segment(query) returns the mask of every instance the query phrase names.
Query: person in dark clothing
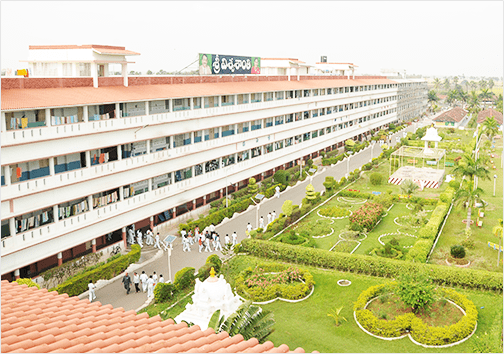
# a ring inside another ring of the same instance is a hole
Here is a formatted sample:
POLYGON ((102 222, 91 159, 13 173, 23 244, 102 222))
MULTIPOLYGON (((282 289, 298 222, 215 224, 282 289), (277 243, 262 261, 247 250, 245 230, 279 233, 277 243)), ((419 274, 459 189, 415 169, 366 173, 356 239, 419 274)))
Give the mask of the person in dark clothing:
POLYGON ((127 291, 127 294, 129 294, 130 290, 131 279, 127 272, 122 280, 123 285, 124 283, 124 287, 127 291))

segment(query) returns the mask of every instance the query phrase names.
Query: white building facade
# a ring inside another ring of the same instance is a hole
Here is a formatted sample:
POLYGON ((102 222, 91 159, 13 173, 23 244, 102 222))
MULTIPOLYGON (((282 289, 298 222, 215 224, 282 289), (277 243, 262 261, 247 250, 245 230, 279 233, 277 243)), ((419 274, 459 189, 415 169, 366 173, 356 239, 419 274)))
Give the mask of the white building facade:
MULTIPOLYGON (((348 139, 362 140, 372 132, 399 120, 398 82, 384 77, 286 76, 228 76, 130 77, 128 86, 119 78, 100 78, 98 87, 94 87, 92 77, 71 82, 72 78, 37 83, 39 88, 29 88, 38 78, 15 78, 2 80, 1 142, 2 154, 1 168, 2 278, 33 277, 44 270, 81 255, 126 240, 126 227, 133 224, 138 228, 154 227, 160 223, 180 221, 190 213, 225 195, 226 183, 230 192, 244 187, 251 176, 261 180, 278 170, 291 167, 324 151, 338 148, 348 139)), ((421 100, 416 100, 420 112, 424 108, 421 100)), ((418 86, 414 91, 423 92, 423 86, 418 86)))

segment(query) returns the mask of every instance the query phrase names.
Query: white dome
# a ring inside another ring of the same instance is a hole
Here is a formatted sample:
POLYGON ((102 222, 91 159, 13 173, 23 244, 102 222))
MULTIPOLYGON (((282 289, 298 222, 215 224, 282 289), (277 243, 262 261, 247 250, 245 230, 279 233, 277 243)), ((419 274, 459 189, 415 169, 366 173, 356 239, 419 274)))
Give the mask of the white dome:
POLYGON ((427 128, 425 136, 420 140, 425 141, 436 141, 438 142, 442 140, 442 139, 438 134, 437 129, 433 127, 427 128))

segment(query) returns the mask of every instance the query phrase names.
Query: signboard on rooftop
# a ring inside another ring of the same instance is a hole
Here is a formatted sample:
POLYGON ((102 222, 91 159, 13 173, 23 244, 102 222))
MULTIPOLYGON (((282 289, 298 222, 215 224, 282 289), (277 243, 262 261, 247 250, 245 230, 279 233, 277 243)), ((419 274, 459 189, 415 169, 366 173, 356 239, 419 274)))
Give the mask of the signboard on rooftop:
POLYGON ((199 75, 206 75, 241 74, 260 74, 261 66, 261 57, 252 57, 236 56, 216 54, 207 54, 199 53, 199 75))

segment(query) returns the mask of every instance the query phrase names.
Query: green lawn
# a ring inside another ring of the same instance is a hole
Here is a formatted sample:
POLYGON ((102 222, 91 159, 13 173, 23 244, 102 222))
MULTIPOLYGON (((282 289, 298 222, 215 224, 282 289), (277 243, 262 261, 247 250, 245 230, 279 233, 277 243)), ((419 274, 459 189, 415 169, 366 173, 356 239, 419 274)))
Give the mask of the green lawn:
MULTIPOLYGON (((353 303, 362 291, 373 285, 389 281, 385 279, 343 272, 323 270, 310 267, 302 267, 308 269, 314 277, 316 283, 313 295, 308 299, 299 303, 290 303, 279 301, 261 307, 273 312, 276 320, 275 330, 268 338, 277 346, 286 343, 291 350, 301 346, 306 352, 316 351, 332 353, 345 352, 472 352, 476 338, 472 338, 465 342, 452 348, 442 349, 428 349, 415 345, 407 338, 391 341, 387 341, 374 338, 366 334, 358 327, 353 318, 353 303), (327 315, 332 308, 343 306, 341 315, 348 320, 338 327, 334 326, 334 320, 327 315), (341 279, 348 279, 353 283, 347 287, 341 287, 336 282, 341 279)), ((498 326, 501 325, 498 315, 502 313, 502 295, 497 293, 456 289, 475 303, 479 312, 478 330, 475 335, 482 335, 486 332, 491 333, 490 329, 499 332, 498 326)), ((228 262, 224 268, 225 278, 232 284, 232 280, 240 271, 249 266, 269 261, 248 256, 238 256, 228 262)), ((494 334, 492 344, 495 348, 494 352, 499 351, 494 334)))
MULTIPOLYGON (((502 272, 502 264, 497 267, 497 251, 488 247, 488 241, 498 244, 498 240, 492 233, 492 228, 497 224, 497 220, 503 217, 503 171, 501 167, 499 158, 494 158, 494 162, 497 168, 496 170, 490 169, 491 180, 479 180, 478 185, 486 193, 481 197, 490 204, 485 209, 485 216, 481 219, 483 222, 483 227, 479 228, 476 224, 471 225, 472 235, 471 239, 474 241, 474 249, 466 249, 466 258, 471 261, 471 268, 482 269, 502 272), (493 177, 494 173, 498 176, 496 186, 496 196, 493 198, 493 177)), ((445 260, 450 251, 451 246, 461 243, 465 238, 464 232, 465 224, 461 221, 467 218, 467 211, 454 207, 444 227, 435 249, 430 259, 430 263, 446 265, 445 260)), ((502 153, 502 139, 497 139, 496 154, 500 156, 502 153)), ((471 219, 477 222, 477 210, 473 209, 471 219)))

